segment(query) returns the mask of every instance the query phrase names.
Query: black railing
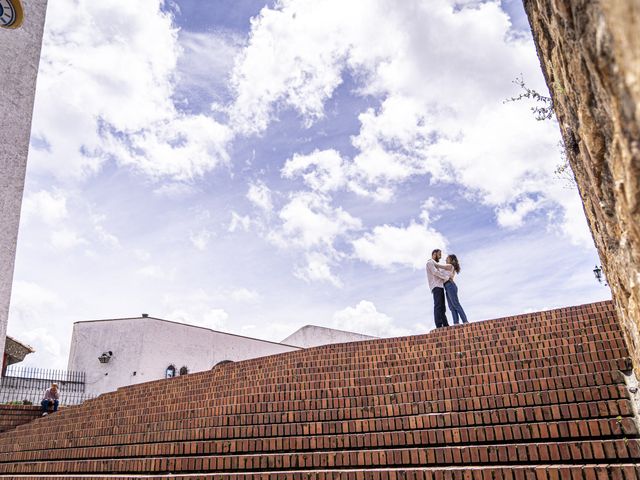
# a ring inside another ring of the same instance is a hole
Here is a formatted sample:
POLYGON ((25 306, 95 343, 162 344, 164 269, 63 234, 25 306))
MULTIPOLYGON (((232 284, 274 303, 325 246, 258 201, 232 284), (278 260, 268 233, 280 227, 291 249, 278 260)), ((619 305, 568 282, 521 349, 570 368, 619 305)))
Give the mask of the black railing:
POLYGON ((52 383, 57 383, 60 396, 60 405, 76 405, 94 396, 85 393, 85 372, 80 372, 38 368, 9 366, 0 380, 0 403, 18 403, 39 405, 43 398, 45 390, 49 388, 52 383))
POLYGON ((85 389, 85 372, 59 370, 35 368, 31 367, 19 367, 9 366, 6 370, 0 382, 0 388, 4 389, 18 389, 25 390, 34 389, 43 390, 50 387, 52 383, 57 383, 61 391, 77 393, 84 393, 85 389))
MULTIPOLYGON (((0 389, 0 404, 9 404, 34 405, 39 406, 44 397, 44 391, 32 390, 6 389, 0 389)), ((67 406, 80 404, 87 400, 95 397, 89 394, 74 392, 62 392, 61 390, 60 395, 59 404, 67 406)))

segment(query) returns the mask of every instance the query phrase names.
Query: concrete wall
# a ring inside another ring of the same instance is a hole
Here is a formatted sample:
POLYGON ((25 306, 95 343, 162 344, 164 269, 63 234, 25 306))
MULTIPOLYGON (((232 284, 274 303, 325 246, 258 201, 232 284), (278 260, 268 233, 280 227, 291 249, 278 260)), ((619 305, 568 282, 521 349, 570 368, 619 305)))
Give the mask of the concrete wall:
POLYGON ((165 378, 166 367, 174 364, 177 373, 182 366, 186 366, 191 373, 210 369, 220 361, 228 360, 237 361, 291 351, 300 349, 292 346, 218 332, 203 328, 152 318, 134 318, 111 320, 80 322, 74 323, 68 369, 86 372, 86 393, 96 395, 125 386, 165 378), (113 351, 110 362, 102 365, 97 358, 105 351, 113 351))
POLYGON ((2 91, 0 97, 0 344, 0 359, 3 358, 15 258, 16 246, 30 135, 33 106, 47 2, 46 0, 23 0, 24 20, 22 26, 16 29, 0 29, 0 82, 2 91))
POLYGON ((283 340, 282 343, 296 346, 304 348, 308 348, 321 345, 352 342, 375 339, 376 337, 350 332, 310 325, 301 328, 283 340))

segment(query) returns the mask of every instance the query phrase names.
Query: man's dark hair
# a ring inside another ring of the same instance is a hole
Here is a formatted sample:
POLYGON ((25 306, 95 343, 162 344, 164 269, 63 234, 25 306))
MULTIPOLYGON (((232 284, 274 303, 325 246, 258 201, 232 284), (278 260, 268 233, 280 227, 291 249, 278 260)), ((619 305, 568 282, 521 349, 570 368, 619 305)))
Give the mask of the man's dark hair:
POLYGON ((437 253, 442 251, 439 249, 434 249, 432 252, 432 256, 437 253))

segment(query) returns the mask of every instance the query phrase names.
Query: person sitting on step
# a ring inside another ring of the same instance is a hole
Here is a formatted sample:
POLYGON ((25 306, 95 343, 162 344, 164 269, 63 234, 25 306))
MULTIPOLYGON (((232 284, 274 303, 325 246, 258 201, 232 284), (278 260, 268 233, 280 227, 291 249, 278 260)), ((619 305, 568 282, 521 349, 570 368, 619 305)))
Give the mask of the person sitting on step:
POLYGON ((57 383, 52 383, 50 388, 45 391, 44 398, 41 403, 42 412, 42 416, 47 416, 49 408, 53 407, 53 412, 57 411, 59 404, 59 398, 60 396, 57 383))

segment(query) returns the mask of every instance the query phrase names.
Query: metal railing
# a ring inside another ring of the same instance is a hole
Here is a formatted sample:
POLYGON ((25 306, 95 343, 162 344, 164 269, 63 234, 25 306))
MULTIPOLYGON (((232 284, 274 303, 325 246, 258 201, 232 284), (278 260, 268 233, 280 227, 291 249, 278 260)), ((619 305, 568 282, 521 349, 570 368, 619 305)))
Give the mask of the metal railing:
MULTIPOLYGON (((0 389, 0 404, 5 404, 12 403, 26 405, 34 405, 39 406, 44 396, 44 391, 34 390, 4 389, 0 389)), ((59 401, 60 405, 65 405, 67 406, 80 404, 87 400, 95 397, 90 394, 74 392, 61 392, 59 401)))
POLYGON ((79 393, 85 392, 85 372, 59 370, 35 368, 31 367, 19 367, 9 366, 6 370, 0 382, 0 388, 5 389, 37 389, 42 390, 50 387, 51 383, 57 383, 61 391, 79 393))
POLYGON ((85 393, 85 373, 83 372, 36 368, 32 367, 23 367, 9 366, 0 380, 0 403, 18 403, 39 405, 43 398, 45 390, 50 387, 52 383, 57 383, 60 394, 60 405, 75 405, 94 397, 92 395, 85 393))

